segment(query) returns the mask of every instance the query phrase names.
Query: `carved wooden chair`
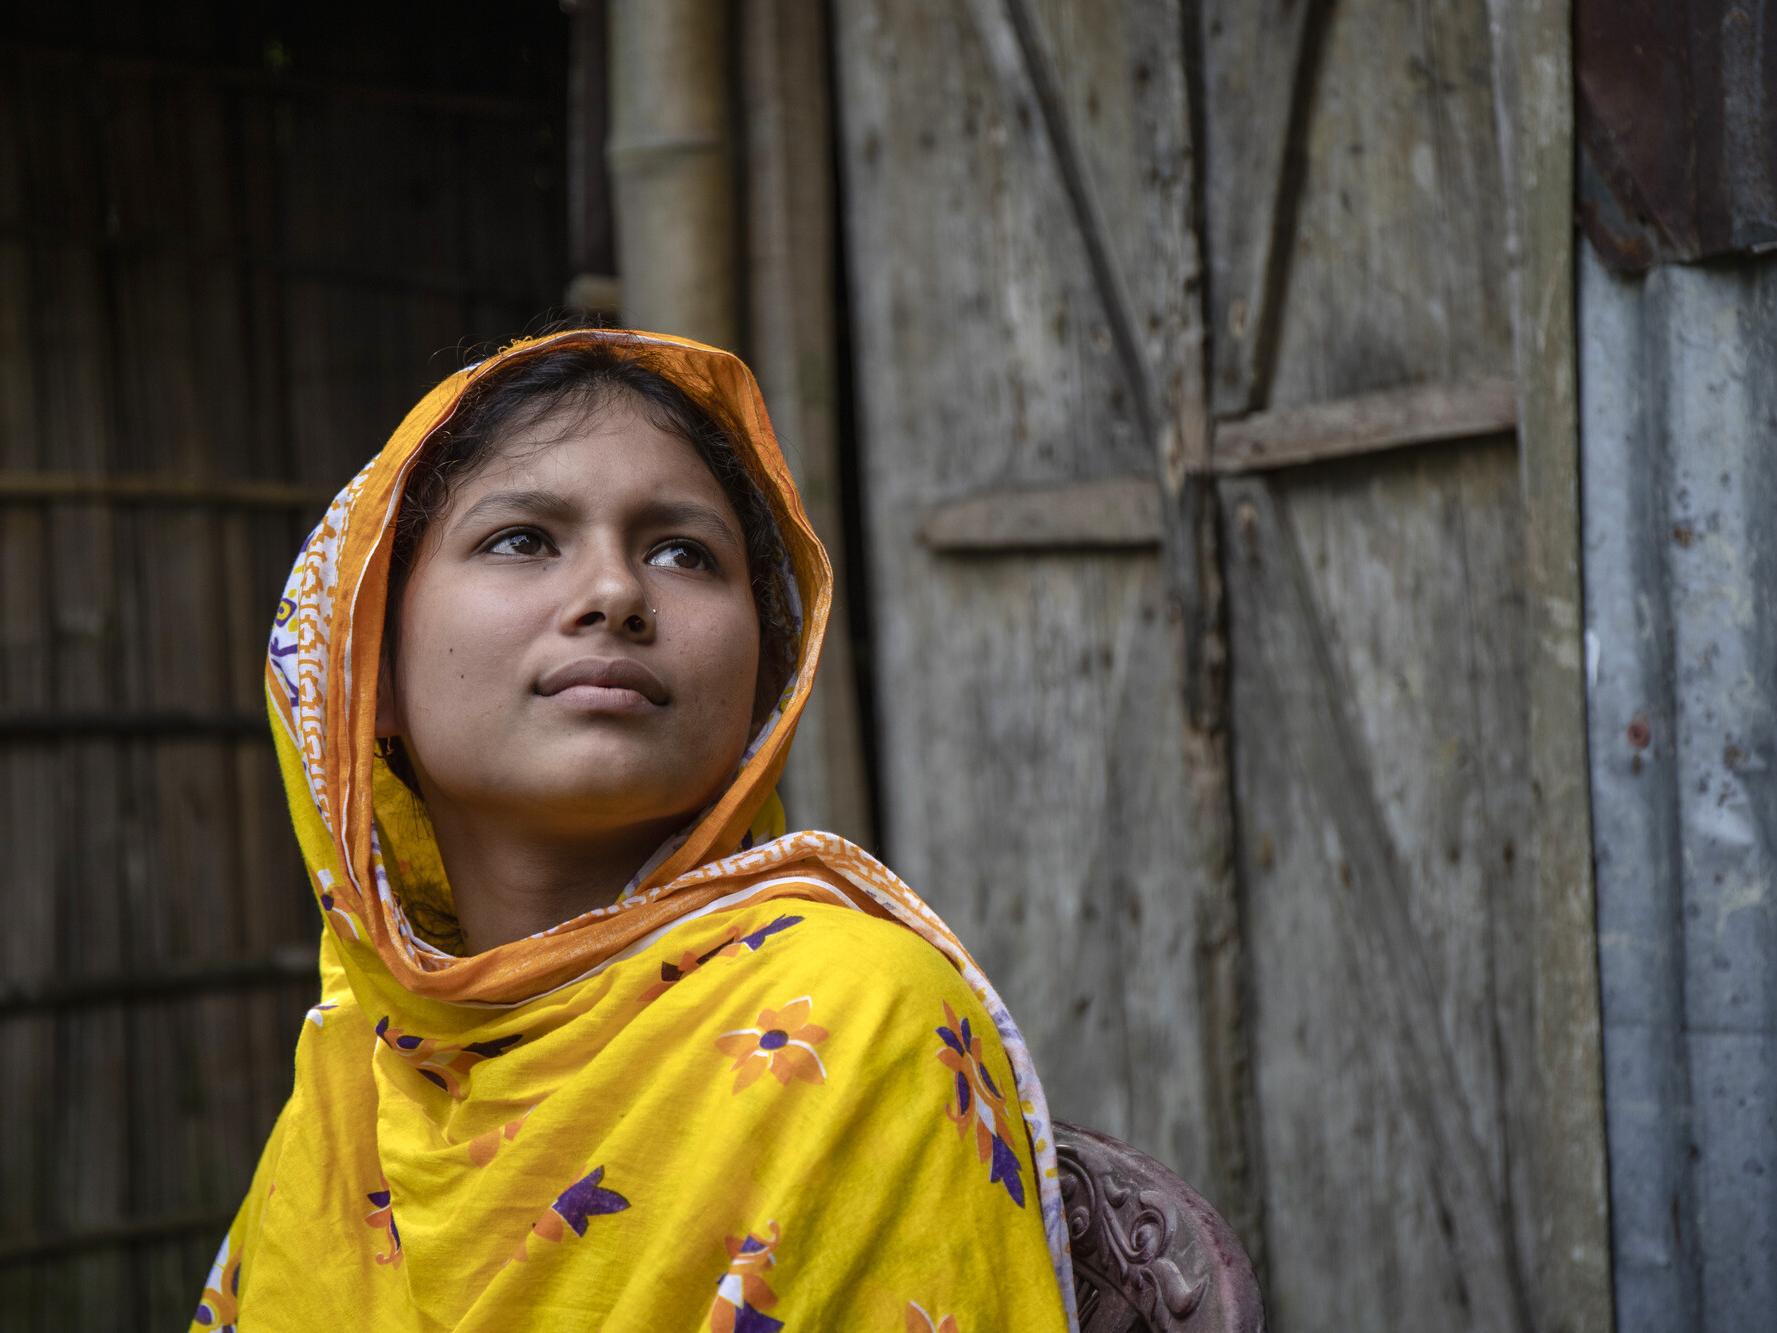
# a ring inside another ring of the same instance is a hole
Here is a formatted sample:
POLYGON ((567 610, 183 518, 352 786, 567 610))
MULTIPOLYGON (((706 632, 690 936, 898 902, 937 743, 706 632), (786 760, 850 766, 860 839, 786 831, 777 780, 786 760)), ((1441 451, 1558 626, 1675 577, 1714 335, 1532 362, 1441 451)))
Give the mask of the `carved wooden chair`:
POLYGON ((1114 1138, 1060 1122, 1054 1124, 1061 1188, 1070 1236, 1081 1333, 1264 1333, 1264 1319, 1258 1286, 1250 1260, 1230 1227, 1199 1194, 1160 1163, 1114 1138))

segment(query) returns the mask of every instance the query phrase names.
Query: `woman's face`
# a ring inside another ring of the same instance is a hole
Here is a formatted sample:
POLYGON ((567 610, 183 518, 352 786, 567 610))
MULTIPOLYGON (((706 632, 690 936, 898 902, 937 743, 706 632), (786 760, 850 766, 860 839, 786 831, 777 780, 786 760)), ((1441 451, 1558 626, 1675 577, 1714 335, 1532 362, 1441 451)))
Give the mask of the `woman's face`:
POLYGON ((506 437, 487 464, 457 484, 446 509, 430 523, 399 599, 397 641, 379 691, 377 733, 401 737, 429 806, 500 817, 546 837, 579 837, 681 822, 715 797, 734 771, 751 729, 761 639, 741 525, 722 488, 691 444, 652 425, 619 395, 589 415, 574 404, 506 437))

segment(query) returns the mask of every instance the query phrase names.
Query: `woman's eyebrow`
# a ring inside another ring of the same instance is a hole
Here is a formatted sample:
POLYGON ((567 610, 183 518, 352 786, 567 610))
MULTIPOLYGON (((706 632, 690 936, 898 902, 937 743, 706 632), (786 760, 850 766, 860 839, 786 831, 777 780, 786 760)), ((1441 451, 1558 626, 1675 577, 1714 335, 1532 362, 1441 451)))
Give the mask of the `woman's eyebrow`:
MULTIPOLYGON (((452 523, 452 528, 467 526, 492 517, 523 517, 564 521, 577 517, 580 509, 573 501, 557 492, 545 489, 519 489, 490 492, 471 505, 452 523)), ((645 500, 630 516, 636 521, 659 525, 683 525, 715 531, 738 543, 742 539, 733 519, 715 506, 694 499, 673 497, 659 497, 645 500)))
POLYGON ((467 508, 451 526, 460 527, 496 515, 531 517, 560 520, 572 517, 578 508, 566 497, 556 492, 543 489, 522 489, 491 492, 467 508))
POLYGON ((742 539, 733 519, 716 507, 693 499, 661 497, 649 500, 639 508, 636 517, 645 522, 667 525, 683 525, 713 529, 737 542, 742 539))

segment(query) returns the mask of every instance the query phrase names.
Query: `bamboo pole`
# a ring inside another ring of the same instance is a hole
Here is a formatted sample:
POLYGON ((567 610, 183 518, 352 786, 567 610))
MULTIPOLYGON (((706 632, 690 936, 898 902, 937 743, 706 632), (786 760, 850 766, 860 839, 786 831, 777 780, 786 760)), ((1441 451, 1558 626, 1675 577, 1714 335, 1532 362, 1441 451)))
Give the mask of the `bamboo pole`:
POLYGON ((623 321, 630 326, 683 335, 723 348, 737 348, 740 330, 736 251, 735 181, 729 139, 729 6, 719 0, 610 0, 611 135, 606 154, 613 186, 623 321))

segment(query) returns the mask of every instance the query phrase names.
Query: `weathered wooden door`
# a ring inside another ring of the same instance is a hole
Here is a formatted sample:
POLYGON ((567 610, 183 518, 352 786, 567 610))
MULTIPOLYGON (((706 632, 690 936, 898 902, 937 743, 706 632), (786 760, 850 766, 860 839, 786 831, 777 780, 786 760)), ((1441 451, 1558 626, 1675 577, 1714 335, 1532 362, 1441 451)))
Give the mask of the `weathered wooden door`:
POLYGON ((1531 664, 1500 106, 1518 75, 1496 62, 1486 3, 978 0, 963 6, 840 0, 839 91, 890 858, 978 951, 1031 1038, 1057 1114, 1123 1135, 1195 1180, 1259 1257, 1275 1329, 1601 1327, 1601 1124, 1585 1110, 1562 1170, 1549 1174, 1536 935, 1545 920, 1528 862, 1531 664), (1551 1226, 1564 1192, 1592 1223, 1551 1226))

